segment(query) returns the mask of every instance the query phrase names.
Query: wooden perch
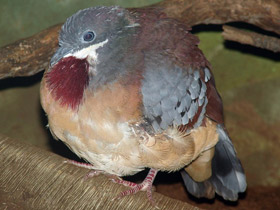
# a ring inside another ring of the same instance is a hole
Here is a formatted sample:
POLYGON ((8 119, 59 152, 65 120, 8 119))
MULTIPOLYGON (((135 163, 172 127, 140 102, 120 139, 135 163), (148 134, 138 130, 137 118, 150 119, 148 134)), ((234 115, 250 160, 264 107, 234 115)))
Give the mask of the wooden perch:
MULTIPOLYGON (((105 209, 155 209, 149 202, 145 192, 141 192, 134 196, 127 196, 119 200, 111 201, 115 196, 123 190, 128 189, 118 184, 115 184, 106 177, 101 175, 85 181, 84 177, 88 171, 69 164, 63 163, 63 158, 55 154, 24 143, 22 143, 0 135, 0 172, 0 201, 0 209, 20 209, 24 210, 41 209, 105 209)), ((190 205, 167 197, 154 192, 153 196, 158 205, 162 209, 172 209, 199 210, 199 208, 190 205)))
POLYGON ((60 29, 62 24, 60 24, 51 27, 35 35, 28 38, 19 40, 9 45, 5 46, 0 49, 0 60, 1 58, 0 67, 0 78, 12 77, 21 76, 28 76, 33 75, 44 69, 48 66, 50 58, 54 53, 57 47, 58 43, 58 33, 60 29))
MULTIPOLYGON (((191 26, 202 24, 223 24, 229 22, 233 22, 240 21, 255 25, 265 30, 271 31, 280 34, 280 0, 268 0, 266 1, 260 0, 195 0, 166 0, 151 6, 154 7, 161 8, 168 16, 182 21, 191 26)), ((54 52, 57 46, 57 42, 58 32, 61 26, 61 24, 45 30, 29 38, 21 40, 0 49, 0 56, 1 60, 0 67, 0 79, 2 78, 20 76, 27 76, 32 75, 46 68, 51 56, 54 52)), ((269 39, 268 42, 274 42, 274 39, 269 39)), ((242 43, 250 44, 246 42, 243 41, 242 43)), ((257 42, 252 42, 251 44, 255 44, 257 42)), ((257 44, 253 46, 259 47, 257 44)))
POLYGON ((191 26, 202 24, 222 24, 230 22, 243 22, 255 25, 265 30, 274 32, 280 35, 280 1, 278 0, 233 0, 166 0, 154 5, 155 7, 163 8, 165 13, 170 17, 180 20, 191 26))
POLYGON ((224 39, 250 45, 269 50, 275 52, 280 52, 280 39, 273 37, 259 34, 254 32, 250 32, 242 30, 232 27, 224 25, 223 28, 224 32, 222 34, 224 38, 224 39))

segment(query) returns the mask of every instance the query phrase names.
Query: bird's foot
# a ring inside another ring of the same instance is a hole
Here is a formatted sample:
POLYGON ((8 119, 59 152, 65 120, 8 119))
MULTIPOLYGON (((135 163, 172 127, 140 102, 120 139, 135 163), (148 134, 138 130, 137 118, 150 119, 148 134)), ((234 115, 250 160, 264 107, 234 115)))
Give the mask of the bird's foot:
POLYGON ((152 197, 153 187, 153 185, 152 185, 157 173, 157 170, 151 168, 148 174, 142 183, 138 184, 128 181, 124 180, 119 177, 118 176, 109 174, 103 171, 94 169, 93 165, 92 165, 88 163, 84 163, 72 160, 66 160, 65 163, 68 163, 79 167, 84 168, 90 169, 90 172, 86 174, 87 175, 83 178, 86 180, 92 177, 97 176, 101 174, 103 174, 110 177, 111 180, 115 183, 121 184, 127 187, 129 187, 132 189, 126 190, 118 194, 113 200, 119 199, 128 195, 136 194, 137 192, 142 191, 146 191, 149 202, 155 207, 158 208, 155 202, 152 197))
POLYGON ((112 178, 111 180, 115 183, 121 184, 127 187, 128 187, 132 188, 130 189, 122 192, 117 196, 112 200, 123 198, 122 197, 129 195, 135 194, 140 191, 145 191, 147 192, 147 196, 150 203, 157 208, 156 204, 152 197, 153 187, 153 185, 152 185, 157 173, 157 170, 153 169, 150 169, 150 170, 144 181, 142 183, 138 184, 124 180, 120 178, 112 178))

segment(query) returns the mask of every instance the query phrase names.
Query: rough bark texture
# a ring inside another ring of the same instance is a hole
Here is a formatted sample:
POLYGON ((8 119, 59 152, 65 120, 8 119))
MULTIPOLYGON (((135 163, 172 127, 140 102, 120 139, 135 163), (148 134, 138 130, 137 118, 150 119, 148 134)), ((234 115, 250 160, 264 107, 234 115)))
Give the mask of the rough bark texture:
POLYGON ((247 44, 261 48, 269 50, 275 52, 280 52, 280 39, 273 37, 259 34, 254 32, 250 32, 238 29, 233 27, 227 26, 223 26, 223 28, 224 32, 222 34, 224 38, 224 39, 233 41, 238 42, 243 44, 247 44))
MULTIPOLYGON (((22 143, 0 135, 0 159, 1 163, 0 168, 1 173, 0 178, 0 201, 0 209, 15 209, 30 210, 34 209, 38 210, 57 209, 109 209, 155 209, 149 202, 144 191, 134 196, 127 196, 122 199, 113 201, 112 200, 120 191, 128 189, 118 184, 115 184, 106 177, 101 175, 85 181, 84 177, 88 170, 84 169, 79 169, 75 166, 63 163, 65 159, 55 154, 40 149, 33 146, 22 143)), ((157 204, 160 209, 172 209, 199 210, 199 208, 192 206, 188 204, 162 195, 154 192, 153 196, 157 204)))
POLYGON ((255 25, 265 30, 271 31, 280 34, 280 1, 278 0, 209 0, 166 0, 155 5, 155 6, 164 8, 164 10, 169 16, 180 20, 186 23, 191 26, 202 24, 222 24, 230 22, 244 22, 255 25))
MULTIPOLYGON (((152 6, 155 7, 162 8, 165 13, 170 17, 180 20, 191 26, 202 24, 221 24, 238 21, 244 22, 255 25, 263 29, 280 34, 280 0, 274 0, 207 0, 166 0, 152 6)), ((56 48, 57 44, 57 37, 61 24, 59 24, 43 31, 31 37, 16 42, 0 49, 0 56, 1 60, 0 67, 0 79, 2 78, 20 76, 27 76, 32 75, 46 68, 50 59, 56 48)), ((252 42, 246 43, 245 44, 252 44, 252 42)))
POLYGON ((12 77, 21 76, 28 76, 36 74, 38 72, 44 70, 48 66, 50 58, 55 51, 57 47, 58 41, 58 33, 61 27, 61 24, 50 27, 35 35, 28 38, 19 40, 9 45, 5 46, 0 49, 0 56, 1 60, 0 65, 0 78, 12 77))

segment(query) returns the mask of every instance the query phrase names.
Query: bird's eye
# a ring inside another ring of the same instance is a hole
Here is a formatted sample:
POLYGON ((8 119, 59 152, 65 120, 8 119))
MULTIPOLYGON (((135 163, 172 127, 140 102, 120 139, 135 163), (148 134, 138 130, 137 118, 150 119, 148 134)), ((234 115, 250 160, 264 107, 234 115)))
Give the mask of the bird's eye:
POLYGON ((95 37, 95 36, 94 32, 90 31, 86 32, 83 36, 83 40, 87 42, 93 41, 95 37))

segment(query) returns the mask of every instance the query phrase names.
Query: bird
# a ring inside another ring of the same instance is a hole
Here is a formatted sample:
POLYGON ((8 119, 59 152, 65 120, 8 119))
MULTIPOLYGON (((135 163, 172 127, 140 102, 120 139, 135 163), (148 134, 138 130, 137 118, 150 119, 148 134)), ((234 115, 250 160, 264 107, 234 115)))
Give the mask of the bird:
POLYGON ((130 8, 97 6, 80 10, 65 21, 59 35, 59 44, 42 79, 40 89, 41 103, 48 119, 48 126, 53 136, 62 141, 78 156, 88 163, 71 162, 75 165, 91 169, 93 174, 105 173, 116 177, 111 180, 129 187, 126 191, 119 193, 118 198, 136 193, 142 190, 147 192, 148 199, 153 203, 152 192, 153 181, 159 171, 168 172, 180 171, 187 191, 195 197, 205 197, 211 199, 217 194, 226 200, 237 201, 239 193, 245 192, 247 186, 245 173, 225 126, 222 99, 217 91, 211 65, 198 47, 199 39, 190 32, 191 28, 184 23, 169 17, 159 8, 130 8), (135 174, 149 167, 149 172, 143 182, 138 184, 121 179, 121 177, 135 174))

